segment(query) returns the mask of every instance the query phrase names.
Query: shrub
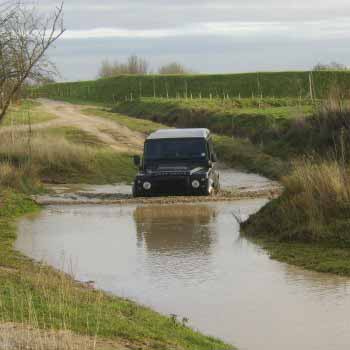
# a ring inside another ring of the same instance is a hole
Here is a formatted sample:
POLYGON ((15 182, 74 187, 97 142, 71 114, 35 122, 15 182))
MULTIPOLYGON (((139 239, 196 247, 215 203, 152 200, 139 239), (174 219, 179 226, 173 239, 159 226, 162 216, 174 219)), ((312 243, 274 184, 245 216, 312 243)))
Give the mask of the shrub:
POLYGON ((9 162, 0 162, 0 187, 6 187, 13 188, 22 192, 32 192, 40 187, 40 182, 37 175, 36 169, 28 164, 17 167, 9 162))

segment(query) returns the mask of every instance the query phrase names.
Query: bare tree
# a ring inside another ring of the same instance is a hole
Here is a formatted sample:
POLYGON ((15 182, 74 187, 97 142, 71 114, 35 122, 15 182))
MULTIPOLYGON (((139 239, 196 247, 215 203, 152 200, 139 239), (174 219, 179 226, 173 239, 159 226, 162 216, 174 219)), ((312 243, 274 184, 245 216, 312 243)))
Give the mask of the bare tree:
POLYGON ((46 55, 48 48, 64 33, 63 20, 63 2, 55 9, 51 15, 43 17, 38 14, 35 8, 30 9, 19 2, 14 5, 1 5, 2 9, 0 16, 0 124, 4 118, 13 98, 19 93, 23 85, 29 80, 39 80, 49 75, 54 72, 55 68, 46 55))
POLYGON ((171 63, 164 65, 163 66, 159 68, 158 73, 161 74, 172 74, 177 75, 175 74, 181 75, 194 73, 189 69, 188 69, 181 64, 176 62, 171 62, 171 63))
POLYGON ((339 71, 347 70, 349 69, 346 65, 336 62, 333 61, 332 63, 326 64, 319 63, 313 67, 313 70, 316 71, 322 71, 326 70, 339 71))
POLYGON ((149 65, 148 66, 148 62, 144 59, 137 57, 139 56, 133 55, 128 58, 128 70, 129 74, 147 74, 149 65))
POLYGON ((114 76, 130 74, 135 75, 143 75, 148 74, 149 70, 149 65, 146 60, 135 55, 131 55, 128 59, 126 63, 119 63, 117 60, 113 63, 107 60, 103 61, 99 70, 98 77, 103 78, 114 77, 114 76))
POLYGON ((105 78, 113 76, 113 64, 111 63, 107 60, 103 60, 101 64, 101 66, 98 73, 98 77, 101 78, 105 78))

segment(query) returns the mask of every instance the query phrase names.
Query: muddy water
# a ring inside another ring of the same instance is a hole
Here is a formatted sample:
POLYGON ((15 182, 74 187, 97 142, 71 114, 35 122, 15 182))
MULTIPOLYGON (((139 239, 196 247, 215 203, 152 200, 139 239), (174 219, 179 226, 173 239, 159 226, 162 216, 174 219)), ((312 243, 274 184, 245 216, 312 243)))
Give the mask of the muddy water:
MULTIPOLYGON (((93 203, 97 201, 130 200, 132 197, 132 186, 125 184, 115 184, 113 185, 67 185, 53 186, 47 187, 50 189, 49 193, 43 195, 35 196, 35 200, 40 203, 45 205, 49 204, 53 205, 60 204, 86 204, 93 203)), ((261 176, 254 174, 249 174, 228 168, 225 168, 224 165, 220 165, 220 181, 222 189, 227 192, 224 197, 229 194, 243 196, 255 195, 258 193, 260 198, 262 191, 266 197, 266 192, 275 191, 281 187, 278 183, 267 179, 261 176)), ((197 201, 201 201, 202 197, 197 197, 197 201)), ((211 199, 217 201, 217 198, 211 199)))
POLYGON ((17 248, 26 254, 69 272, 73 270, 77 279, 95 281, 97 287, 138 301, 166 314, 175 314, 189 318, 191 326, 235 344, 241 349, 260 350, 293 350, 297 349, 318 350, 344 350, 350 347, 350 279, 309 272, 270 260, 264 251, 254 244, 239 236, 239 228, 232 215, 233 210, 244 218, 265 204, 265 200, 249 200, 222 204, 218 203, 194 205, 148 206, 64 206, 50 207, 36 216, 23 219, 19 224, 17 248))

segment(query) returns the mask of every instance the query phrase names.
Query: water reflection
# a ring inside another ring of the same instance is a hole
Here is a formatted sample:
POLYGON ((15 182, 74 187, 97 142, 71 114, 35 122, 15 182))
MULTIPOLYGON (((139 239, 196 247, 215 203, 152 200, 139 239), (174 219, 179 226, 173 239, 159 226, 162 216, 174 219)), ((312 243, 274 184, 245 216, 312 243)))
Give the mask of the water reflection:
POLYGON ((148 251, 169 254, 209 254, 211 245, 215 234, 213 224, 216 217, 216 209, 205 205, 191 206, 170 205, 172 206, 152 206, 146 207, 138 206, 134 212, 134 218, 137 230, 137 239, 139 244, 145 247, 148 251))

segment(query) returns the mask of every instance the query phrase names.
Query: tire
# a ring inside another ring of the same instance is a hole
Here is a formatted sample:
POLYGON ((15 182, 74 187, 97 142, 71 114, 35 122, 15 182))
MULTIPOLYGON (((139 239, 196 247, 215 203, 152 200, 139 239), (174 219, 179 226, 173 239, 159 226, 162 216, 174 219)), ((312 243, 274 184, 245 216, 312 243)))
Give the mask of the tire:
POLYGON ((221 190, 221 189, 220 174, 218 172, 217 178, 216 191, 218 194, 221 190))
POLYGON ((135 184, 133 184, 132 189, 132 195, 135 199, 136 198, 140 197, 140 193, 138 192, 136 187, 135 184))
POLYGON ((215 187, 215 193, 218 194, 220 192, 221 188, 220 182, 219 179, 215 187))
POLYGON ((209 180, 205 190, 203 191, 203 195, 206 196, 212 196, 215 191, 215 189, 213 185, 210 185, 210 181, 209 180))

